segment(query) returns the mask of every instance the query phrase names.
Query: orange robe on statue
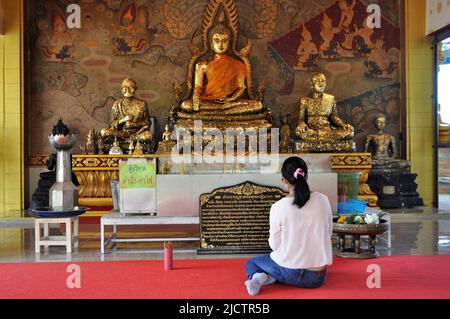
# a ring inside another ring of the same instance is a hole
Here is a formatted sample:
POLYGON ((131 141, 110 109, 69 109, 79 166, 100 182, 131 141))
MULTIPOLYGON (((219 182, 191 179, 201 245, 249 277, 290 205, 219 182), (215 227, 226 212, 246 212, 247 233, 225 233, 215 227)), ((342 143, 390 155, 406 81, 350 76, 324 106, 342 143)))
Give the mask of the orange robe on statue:
POLYGON ((206 100, 213 100, 222 99, 229 96, 239 88, 239 83, 238 79, 240 75, 245 77, 246 71, 245 64, 237 60, 226 55, 222 55, 221 57, 208 63, 207 67, 206 76, 208 82, 201 96, 201 99, 206 100))

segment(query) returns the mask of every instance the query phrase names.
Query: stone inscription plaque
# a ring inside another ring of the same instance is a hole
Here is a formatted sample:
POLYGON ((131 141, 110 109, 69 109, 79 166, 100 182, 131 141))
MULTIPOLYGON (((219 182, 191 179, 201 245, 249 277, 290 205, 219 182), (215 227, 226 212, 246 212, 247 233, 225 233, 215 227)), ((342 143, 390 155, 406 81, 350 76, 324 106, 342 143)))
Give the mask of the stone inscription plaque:
POLYGON ((198 252, 203 253, 260 253, 269 252, 270 248, 268 244, 269 232, 269 215, 272 204, 284 197, 285 193, 279 188, 259 185, 251 182, 245 182, 238 185, 216 189, 211 193, 202 194, 200 197, 200 227, 201 247, 198 252))

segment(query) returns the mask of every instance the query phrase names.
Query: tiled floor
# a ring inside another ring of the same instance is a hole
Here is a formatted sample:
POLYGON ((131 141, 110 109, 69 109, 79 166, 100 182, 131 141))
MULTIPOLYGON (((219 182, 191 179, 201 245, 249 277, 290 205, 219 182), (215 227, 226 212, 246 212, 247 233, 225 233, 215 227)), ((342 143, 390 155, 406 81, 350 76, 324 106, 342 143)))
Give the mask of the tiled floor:
MULTIPOLYGON (((405 210, 395 210, 391 215, 392 248, 388 248, 385 240, 379 239, 377 247, 381 255, 428 254, 450 254, 450 212, 438 211, 428 208, 417 208, 405 210)), ((0 262, 28 262, 51 261, 87 261, 110 260, 142 260, 163 259, 162 251, 137 250, 119 249, 102 255, 98 248, 83 248, 83 241, 80 249, 76 249, 73 253, 67 254, 64 247, 52 247, 46 252, 42 251, 39 255, 34 252, 34 233, 32 222, 22 220, 18 225, 16 221, 0 220, 0 262)), ((181 250, 175 250, 174 258, 182 259, 207 258, 246 258, 254 255, 198 255, 195 251, 181 250)))

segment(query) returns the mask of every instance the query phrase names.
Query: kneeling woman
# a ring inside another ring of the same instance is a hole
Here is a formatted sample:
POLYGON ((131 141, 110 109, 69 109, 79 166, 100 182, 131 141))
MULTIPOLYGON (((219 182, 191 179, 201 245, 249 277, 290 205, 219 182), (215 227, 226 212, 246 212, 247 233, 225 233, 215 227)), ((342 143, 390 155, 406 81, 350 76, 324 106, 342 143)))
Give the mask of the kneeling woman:
POLYGON ((248 279, 245 283, 250 295, 257 295, 262 286, 277 282, 302 288, 318 288, 324 284, 327 274, 327 265, 332 265, 332 246, 331 242, 332 228, 332 210, 327 196, 317 192, 311 192, 307 183, 308 171, 305 161, 298 157, 291 157, 284 162, 282 168, 282 182, 290 194, 271 206, 270 217, 270 231, 269 244, 273 253, 250 259, 245 266, 248 279))

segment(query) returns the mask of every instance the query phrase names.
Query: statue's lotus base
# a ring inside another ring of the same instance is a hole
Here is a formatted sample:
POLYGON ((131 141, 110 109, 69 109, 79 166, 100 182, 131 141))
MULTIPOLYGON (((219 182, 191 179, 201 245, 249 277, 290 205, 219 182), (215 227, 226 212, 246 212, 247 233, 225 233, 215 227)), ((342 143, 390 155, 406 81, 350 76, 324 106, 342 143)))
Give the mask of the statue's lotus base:
POLYGON ((300 141, 296 142, 296 148, 297 152, 303 153, 307 153, 312 152, 310 153, 318 152, 316 153, 345 152, 355 152, 356 148, 355 142, 351 140, 344 141, 320 141, 314 142, 300 141))

